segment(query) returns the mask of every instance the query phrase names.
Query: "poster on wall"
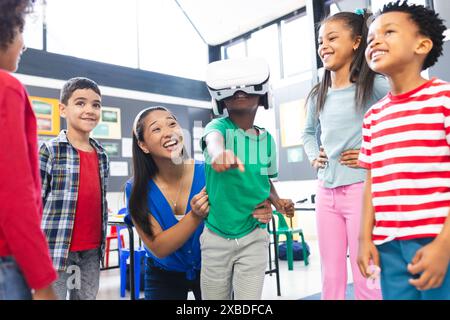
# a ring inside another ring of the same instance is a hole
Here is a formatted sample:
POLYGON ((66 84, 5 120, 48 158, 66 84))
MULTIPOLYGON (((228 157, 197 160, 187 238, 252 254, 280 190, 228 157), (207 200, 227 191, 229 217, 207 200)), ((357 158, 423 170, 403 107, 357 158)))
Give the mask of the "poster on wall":
POLYGON ((304 107, 305 103, 305 99, 298 99, 300 100, 291 101, 286 103, 280 104, 280 120, 281 142, 283 148, 303 145, 303 140, 301 138, 305 123, 305 115, 306 115, 304 107))
POLYGON ((111 161, 110 164, 110 175, 111 177, 116 176, 128 176, 128 162, 124 161, 111 161))
POLYGON ((119 142, 106 142, 102 141, 101 144, 110 158, 116 158, 120 156, 119 142))
POLYGON ((98 124, 91 134, 92 137, 98 139, 121 139, 121 112, 120 108, 108 107, 102 107, 101 114, 101 118, 98 124))
POLYGON ((42 97, 30 96, 30 100, 37 119, 38 135, 51 135, 55 136, 59 134, 60 128, 59 99, 46 98, 42 97))

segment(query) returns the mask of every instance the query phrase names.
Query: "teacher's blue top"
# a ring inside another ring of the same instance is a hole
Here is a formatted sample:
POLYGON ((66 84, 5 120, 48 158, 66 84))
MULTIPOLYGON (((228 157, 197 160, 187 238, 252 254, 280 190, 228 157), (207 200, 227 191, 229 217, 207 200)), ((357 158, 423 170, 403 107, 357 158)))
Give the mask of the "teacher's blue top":
MULTIPOLYGON (((201 258, 199 238, 204 228, 204 223, 201 223, 194 233, 185 243, 182 247, 163 259, 157 257, 146 247, 146 253, 147 257, 153 260, 155 266, 168 271, 185 272, 187 280, 194 280, 196 277, 196 271, 199 271, 201 266, 201 258)), ((149 181, 148 204, 149 212, 157 221, 163 230, 167 230, 177 224, 178 222, 172 210, 170 205, 157 185, 151 180, 149 181)), ((191 210, 190 203, 192 197, 199 193, 205 185, 205 177, 204 162, 195 162, 194 174, 191 189, 185 214, 191 210)), ((132 178, 126 182, 125 190, 127 202, 127 210, 132 187, 132 178)), ((124 220, 131 223, 131 218, 128 213, 124 220)))

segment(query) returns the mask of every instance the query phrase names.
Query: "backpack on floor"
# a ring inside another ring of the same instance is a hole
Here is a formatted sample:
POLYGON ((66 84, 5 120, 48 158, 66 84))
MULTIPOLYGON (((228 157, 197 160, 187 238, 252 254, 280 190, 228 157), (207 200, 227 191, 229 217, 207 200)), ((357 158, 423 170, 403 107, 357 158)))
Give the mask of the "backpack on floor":
MULTIPOLYGON (((302 261, 304 260, 303 253, 303 249, 302 244, 297 241, 293 241, 293 260, 298 261, 302 261)), ((286 243, 281 243, 279 246, 279 259, 282 260, 287 260, 287 254, 286 243)), ((306 248, 306 256, 309 257, 310 253, 310 249, 308 244, 306 243, 305 242, 306 248)))

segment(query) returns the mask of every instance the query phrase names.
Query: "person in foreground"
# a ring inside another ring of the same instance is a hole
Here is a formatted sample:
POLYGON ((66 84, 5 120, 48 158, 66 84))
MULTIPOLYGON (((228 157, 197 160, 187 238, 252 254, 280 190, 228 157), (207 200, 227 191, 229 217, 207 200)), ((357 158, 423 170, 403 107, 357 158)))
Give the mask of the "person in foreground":
POLYGON ((22 34, 25 22, 25 15, 31 6, 31 0, 2 0, 0 4, 0 161, 0 236, 0 300, 57 299, 51 285, 58 277, 53 267, 49 253, 49 248, 41 228, 42 211, 41 190, 37 150, 37 129, 36 118, 30 103, 27 92, 21 83, 14 77, 7 72, 16 72, 20 57, 25 48, 22 34))

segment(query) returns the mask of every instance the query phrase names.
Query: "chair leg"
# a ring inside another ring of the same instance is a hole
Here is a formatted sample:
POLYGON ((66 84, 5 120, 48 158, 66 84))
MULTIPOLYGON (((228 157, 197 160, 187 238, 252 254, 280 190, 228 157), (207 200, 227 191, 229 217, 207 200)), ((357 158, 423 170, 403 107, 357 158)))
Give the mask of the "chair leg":
POLYGON ((304 262, 304 263, 306 267, 309 263, 307 252, 306 241, 305 243, 303 232, 300 232, 300 235, 302 243, 303 254, 304 262))
POLYGON ((134 278, 135 288, 135 296, 137 300, 139 300, 140 292, 140 279, 141 259, 141 255, 139 254, 135 254, 134 259, 135 261, 134 266, 134 270, 135 270, 134 274, 135 280, 134 278))
POLYGON ((290 234, 286 234, 286 243, 288 266, 288 270, 293 270, 293 239, 292 234, 288 233, 290 234))
MULTIPOLYGON (((269 246, 268 244, 269 253, 268 251, 269 257, 269 270, 272 270, 272 263, 271 248, 271 244, 269 240, 269 246)), ((270 276, 272 276, 272 273, 270 273, 270 276)))
POLYGON ((122 298, 125 297, 126 285, 126 277, 127 279, 126 272, 126 257, 120 257, 119 265, 120 267, 120 295, 122 298))
MULTIPOLYGON (((279 263, 278 238, 278 234, 276 234, 276 237, 274 234, 274 242, 275 240, 274 247, 274 261, 276 273, 277 293, 278 296, 281 296, 280 280, 279 269, 279 263)), ((274 220, 272 220, 274 230, 276 230, 274 220)))
POLYGON ((123 235, 121 235, 121 245, 118 242, 118 247, 117 251, 118 261, 120 261, 120 255, 121 257, 120 250, 121 249, 124 247, 123 235), (120 249, 119 246, 119 244, 120 245, 120 249))
POLYGON ((105 267, 108 268, 109 266, 109 261, 110 245, 110 239, 106 239, 106 249, 105 251, 106 255, 105 259, 106 259, 105 267))

